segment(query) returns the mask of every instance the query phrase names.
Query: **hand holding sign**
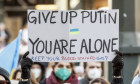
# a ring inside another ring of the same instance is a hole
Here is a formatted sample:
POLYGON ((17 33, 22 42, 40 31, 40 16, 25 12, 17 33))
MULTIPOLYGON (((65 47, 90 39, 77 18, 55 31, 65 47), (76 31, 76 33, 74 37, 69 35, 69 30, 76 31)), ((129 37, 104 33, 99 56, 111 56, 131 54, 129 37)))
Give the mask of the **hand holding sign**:
POLYGON ((123 58, 122 57, 122 53, 116 50, 116 56, 112 62, 113 64, 113 75, 116 76, 121 76, 121 71, 124 65, 123 58))
POLYGON ((22 60, 21 61, 21 62, 22 76, 21 75, 22 79, 29 79, 30 77, 30 69, 33 63, 33 61, 29 58, 27 57, 29 53, 29 51, 27 51, 23 56, 22 60))

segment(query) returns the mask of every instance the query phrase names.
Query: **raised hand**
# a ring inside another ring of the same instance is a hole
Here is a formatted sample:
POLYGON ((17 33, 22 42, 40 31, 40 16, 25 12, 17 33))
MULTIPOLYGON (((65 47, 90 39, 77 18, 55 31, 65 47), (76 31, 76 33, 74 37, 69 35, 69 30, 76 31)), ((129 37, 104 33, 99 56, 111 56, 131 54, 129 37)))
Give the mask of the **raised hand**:
POLYGON ((121 76, 121 70, 123 69, 124 63, 122 55, 122 53, 116 50, 115 53, 116 51, 116 56, 113 60, 112 62, 113 64, 113 75, 116 76, 121 76))
POLYGON ((22 61, 21 59, 21 63, 22 75, 21 74, 22 79, 29 79, 30 77, 30 69, 33 63, 33 61, 29 58, 27 57, 29 53, 29 51, 27 51, 23 56, 22 61))

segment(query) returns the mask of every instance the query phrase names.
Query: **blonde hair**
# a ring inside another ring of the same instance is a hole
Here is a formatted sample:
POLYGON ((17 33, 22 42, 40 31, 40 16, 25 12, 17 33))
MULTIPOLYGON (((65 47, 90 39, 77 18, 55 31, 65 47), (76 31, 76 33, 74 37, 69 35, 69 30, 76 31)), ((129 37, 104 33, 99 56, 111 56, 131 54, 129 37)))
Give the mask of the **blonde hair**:
POLYGON ((139 64, 136 69, 134 74, 133 77, 137 76, 140 72, 139 73, 140 68, 140 64, 139 64))

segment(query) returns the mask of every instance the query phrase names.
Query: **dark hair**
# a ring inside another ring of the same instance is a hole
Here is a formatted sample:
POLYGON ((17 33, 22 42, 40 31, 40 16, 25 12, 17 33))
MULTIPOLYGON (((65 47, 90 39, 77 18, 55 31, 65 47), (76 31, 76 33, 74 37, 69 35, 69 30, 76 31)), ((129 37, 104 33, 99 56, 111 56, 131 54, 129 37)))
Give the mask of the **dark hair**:
POLYGON ((36 64, 40 66, 41 70, 41 76, 35 80, 37 80, 37 82, 39 82, 44 79, 45 75, 45 69, 44 65, 40 62, 34 62, 33 66, 35 64, 36 64))
POLYGON ((90 84, 98 83, 105 84, 110 84, 108 81, 102 78, 98 78, 92 81, 91 82, 90 84))
MULTIPOLYGON (((72 68, 72 73, 75 74, 74 67, 74 63, 70 62, 69 62, 72 68)), ((54 70, 55 66, 60 62, 54 62, 53 66, 52 67, 54 70)))
POLYGON ((14 72, 13 77, 12 79, 16 80, 17 73, 22 71, 20 70, 22 69, 18 69, 14 72))

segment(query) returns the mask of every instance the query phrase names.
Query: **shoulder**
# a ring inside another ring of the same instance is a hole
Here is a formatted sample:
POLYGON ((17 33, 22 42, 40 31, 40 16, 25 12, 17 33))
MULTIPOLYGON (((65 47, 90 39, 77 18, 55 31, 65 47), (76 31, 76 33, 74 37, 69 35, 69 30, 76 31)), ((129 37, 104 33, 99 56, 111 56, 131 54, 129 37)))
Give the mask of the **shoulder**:
POLYGON ((46 84, 46 78, 44 78, 44 79, 40 81, 40 84, 46 84))
POLYGON ((140 74, 138 75, 133 79, 132 84, 139 84, 140 82, 140 74))
POLYGON ((79 84, 88 84, 89 82, 85 77, 83 78, 80 80, 79 79, 79 84))

